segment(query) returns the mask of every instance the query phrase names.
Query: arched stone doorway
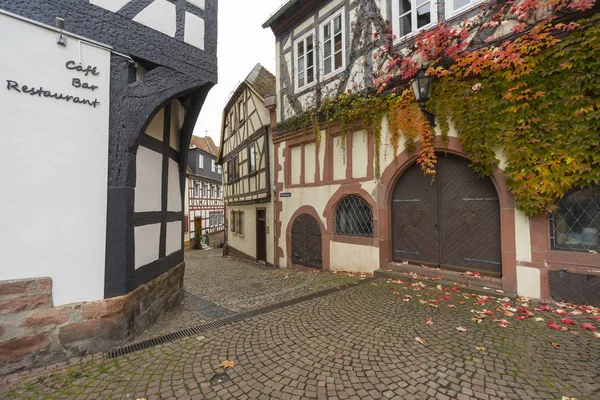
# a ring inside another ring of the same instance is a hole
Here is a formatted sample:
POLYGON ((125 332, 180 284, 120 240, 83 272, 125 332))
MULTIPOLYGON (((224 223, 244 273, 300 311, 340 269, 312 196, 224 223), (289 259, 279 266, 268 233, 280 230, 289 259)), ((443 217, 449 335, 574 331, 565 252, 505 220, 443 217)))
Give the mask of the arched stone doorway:
POLYGON ((321 230, 319 224, 311 215, 304 213, 295 218, 292 225, 291 232, 291 257, 294 264, 302 265, 313 268, 323 269, 322 252, 322 243, 321 230))
POLYGON ((436 267, 440 266, 449 269, 479 271, 483 274, 498 277, 502 276, 502 254, 500 230, 500 208, 498 194, 491 178, 481 178, 469 168, 469 160, 453 154, 438 153, 435 180, 432 184, 416 164, 408 168, 399 179, 394 188, 391 207, 392 215, 392 256, 394 261, 407 261, 436 267))

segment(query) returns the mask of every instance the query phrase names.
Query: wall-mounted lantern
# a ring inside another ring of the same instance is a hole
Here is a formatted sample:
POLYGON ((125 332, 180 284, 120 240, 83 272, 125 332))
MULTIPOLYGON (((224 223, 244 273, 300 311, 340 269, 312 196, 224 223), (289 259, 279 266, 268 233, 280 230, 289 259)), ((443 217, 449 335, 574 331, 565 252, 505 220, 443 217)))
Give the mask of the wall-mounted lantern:
POLYGON ((432 127, 435 127, 435 116, 431 113, 426 110, 426 103, 429 99, 432 91, 433 83, 433 78, 426 74, 426 68, 420 68, 417 74, 411 85, 415 98, 419 105, 423 113, 430 123, 432 127))

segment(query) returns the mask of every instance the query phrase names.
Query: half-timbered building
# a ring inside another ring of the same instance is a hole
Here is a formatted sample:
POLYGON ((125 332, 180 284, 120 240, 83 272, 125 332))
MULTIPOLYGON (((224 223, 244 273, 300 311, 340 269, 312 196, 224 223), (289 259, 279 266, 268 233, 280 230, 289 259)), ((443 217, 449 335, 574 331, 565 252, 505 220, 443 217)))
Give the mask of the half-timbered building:
POLYGON ((271 203, 272 163, 270 156, 272 149, 272 143, 270 139, 270 115, 267 107, 274 98, 275 90, 275 76, 258 63, 250 73, 236 89, 224 109, 220 151, 218 163, 223 165, 224 198, 228 214, 228 253, 232 255, 272 264, 274 243, 272 231, 273 211, 271 203))
POLYGON ((184 239, 188 247, 199 248, 202 244, 209 245, 216 245, 224 243, 225 211, 222 186, 222 166, 215 163, 219 150, 211 138, 207 136, 203 138, 192 136, 188 159, 188 171, 186 181, 185 226, 184 239))
POLYGON ((0 249, 5 267, 0 268, 0 295, 3 318, 0 339, 2 358, 0 374, 92 353, 123 344, 162 316, 166 311, 182 304, 184 260, 183 251, 184 212, 183 208, 188 151, 193 130, 207 94, 217 81, 217 0, 166 1, 108 0, 0 0, 0 78, 3 83, 0 99, 0 125, 7 136, 0 159, 0 185, 11 196, 3 196, 0 217, 0 249), (31 165, 41 166, 33 177, 31 165))
MULTIPOLYGON (((494 150, 499 165, 493 174, 482 179, 471 170, 469 158, 451 121, 449 132, 443 134, 439 126, 435 127, 434 150, 438 158, 435 181, 432 185, 416 164, 417 153, 401 137, 397 150, 392 148, 392 134, 385 115, 381 121, 378 152, 375 136, 364 129, 360 119, 343 127, 336 121, 319 124, 317 135, 310 123, 299 124, 298 118, 317 108, 323 99, 373 88, 377 70, 385 68, 374 56, 381 43, 377 38, 381 35, 391 39, 390 47, 400 54, 409 54, 418 34, 442 22, 451 26, 478 15, 485 1, 431 0, 293 0, 285 3, 262 26, 273 31, 276 42, 277 107, 271 107, 272 116, 276 227, 274 265, 281 267, 301 265, 329 270, 410 272, 439 276, 452 281, 469 280, 467 275, 483 275, 483 285, 536 298, 565 298, 577 301, 600 303, 597 287, 600 283, 600 189, 588 188, 571 192, 558 202, 556 213, 530 217, 515 207, 515 200, 508 189, 504 172, 507 162, 501 147, 494 150)), ((488 29, 480 43, 488 36, 500 41, 518 21, 509 21, 496 28, 488 29)))

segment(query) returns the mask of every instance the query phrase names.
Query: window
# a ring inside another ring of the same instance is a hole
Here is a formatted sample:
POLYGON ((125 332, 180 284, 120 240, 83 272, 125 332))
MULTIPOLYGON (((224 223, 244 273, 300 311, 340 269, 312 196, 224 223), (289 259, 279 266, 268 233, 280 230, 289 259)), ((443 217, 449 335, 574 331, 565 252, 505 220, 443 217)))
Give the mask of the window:
POLYGON ((345 66, 344 25, 344 8, 338 13, 325 22, 321 27, 321 41, 323 48, 323 66, 324 78, 328 77, 334 73, 343 70, 345 66))
POLYGON ((202 197, 205 198, 207 197, 207 189, 208 189, 206 184, 203 184, 202 187, 202 197))
POLYGON ((335 228, 336 234, 358 236, 369 237, 373 237, 373 222, 372 211, 369 205, 359 195, 350 195, 341 200, 336 207, 335 212, 335 228))
POLYGON ((216 187, 213 185, 211 185, 211 198, 216 198, 216 187))
POLYGON ((446 0, 445 5, 446 3, 446 18, 450 17, 455 14, 459 12, 463 11, 480 2, 482 0, 446 0))
POLYGON ((233 108, 229 115, 229 124, 230 132, 231 136, 233 134, 235 130, 234 121, 234 111, 233 108))
POLYGON ((557 250, 578 251, 600 251, 600 185, 570 192, 557 202, 558 209, 550 216, 551 228, 551 236, 552 248, 557 250))
POLYGON ((231 224, 230 229, 231 231, 239 234, 243 234, 243 226, 244 212, 238 211, 232 211, 231 214, 231 224))
POLYGON ((221 186, 217 186, 217 198, 220 199, 221 197, 221 186))
POLYGON ((256 170, 256 149, 255 144, 252 144, 248 149, 248 167, 249 173, 255 172, 256 170))
POLYGON ((238 104, 238 111, 239 123, 241 124, 244 120, 244 105, 243 101, 240 101, 238 104))
POLYGON ((199 198, 200 190, 200 184, 196 182, 195 181, 193 186, 194 188, 194 198, 199 198))
POLYGON ((215 160, 213 159, 211 159, 211 170, 212 172, 216 172, 216 167, 215 160))
POLYGON ((221 165, 217 165, 217 172, 218 174, 222 174, 222 169, 221 165))
POLYGON ((311 32, 306 35, 295 42, 294 48, 295 64, 295 74, 296 90, 299 90, 314 84, 315 80, 314 59, 314 33, 311 32))
POLYGON ((203 169, 204 165, 203 159, 203 155, 201 154, 199 154, 198 157, 198 168, 203 169))
POLYGON ((239 167, 237 155, 232 158, 232 159, 228 160, 227 165, 227 182, 230 183, 234 181, 239 178, 239 167))
POLYGON ((210 227, 213 228, 217 228, 223 225, 223 214, 218 212, 210 212, 209 215, 209 219, 210 227))
POLYGON ((393 32, 398 39, 417 31, 437 21, 436 0, 393 0, 392 5, 392 10, 393 20, 392 22, 393 32))

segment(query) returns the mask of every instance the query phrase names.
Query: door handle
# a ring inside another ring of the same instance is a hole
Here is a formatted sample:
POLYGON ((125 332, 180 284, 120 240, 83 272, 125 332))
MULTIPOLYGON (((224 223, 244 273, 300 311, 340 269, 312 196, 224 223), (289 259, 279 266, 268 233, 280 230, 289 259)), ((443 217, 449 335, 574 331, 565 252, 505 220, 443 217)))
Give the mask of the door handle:
POLYGON ((438 230, 439 229, 438 224, 435 224, 434 227, 435 230, 438 230))

